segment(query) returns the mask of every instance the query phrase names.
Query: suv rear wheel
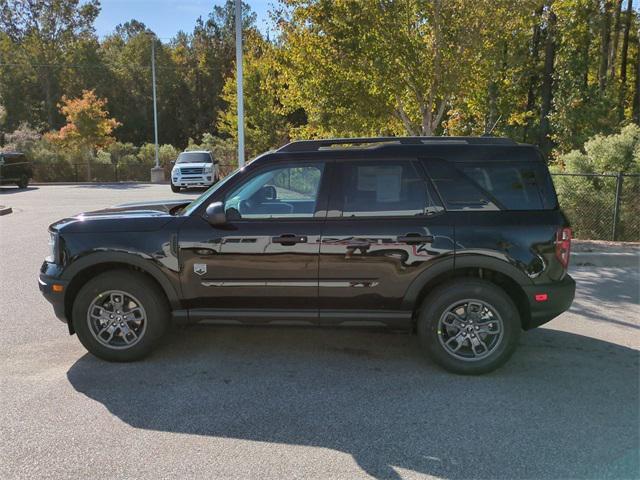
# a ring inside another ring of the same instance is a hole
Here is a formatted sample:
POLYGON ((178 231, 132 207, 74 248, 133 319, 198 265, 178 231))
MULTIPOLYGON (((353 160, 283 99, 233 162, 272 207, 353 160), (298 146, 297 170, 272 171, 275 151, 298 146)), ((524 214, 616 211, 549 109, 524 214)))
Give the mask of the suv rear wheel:
POLYGON ((468 279, 458 279, 435 289, 425 300, 418 318, 418 335, 422 346, 431 359, 449 371, 462 374, 480 374, 492 371, 504 364, 514 352, 520 334, 521 326, 519 313, 515 305, 506 293, 494 284, 482 280, 468 279))
POLYGON ((163 293, 155 284, 144 275, 136 272, 122 271, 115 270, 103 273, 93 278, 84 285, 78 293, 74 302, 72 315, 74 328, 81 342, 89 352, 100 358, 110 361, 135 361, 149 354, 164 333, 169 322, 169 306, 163 293))

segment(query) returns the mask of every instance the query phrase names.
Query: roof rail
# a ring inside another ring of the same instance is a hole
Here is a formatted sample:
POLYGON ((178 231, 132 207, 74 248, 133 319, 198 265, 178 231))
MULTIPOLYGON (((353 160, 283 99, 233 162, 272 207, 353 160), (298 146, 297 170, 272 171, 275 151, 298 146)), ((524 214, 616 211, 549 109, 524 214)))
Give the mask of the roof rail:
POLYGON ((351 148, 347 145, 361 145, 374 144, 373 148, 387 144, 406 145, 451 144, 497 145, 513 145, 517 143, 508 138, 500 137, 464 137, 442 136, 414 136, 412 137, 376 137, 342 138, 311 140, 303 140, 290 142, 276 151, 279 152, 302 152, 315 151, 331 148, 335 146, 345 145, 347 146, 342 148, 351 148))

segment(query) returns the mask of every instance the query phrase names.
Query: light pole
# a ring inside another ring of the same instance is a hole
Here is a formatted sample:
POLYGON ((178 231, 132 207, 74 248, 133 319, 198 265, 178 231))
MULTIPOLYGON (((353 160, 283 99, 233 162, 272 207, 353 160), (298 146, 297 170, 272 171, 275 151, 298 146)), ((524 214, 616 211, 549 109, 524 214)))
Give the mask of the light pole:
POLYGON ((244 165, 245 161, 244 154, 244 116, 243 93, 243 77, 242 54, 242 0, 235 0, 235 32, 236 48, 237 92, 237 110, 238 132, 238 164, 241 169, 244 165))
POLYGON ((155 165, 151 170, 151 183, 159 183, 164 182, 164 169, 159 164, 159 155, 158 132, 157 107, 156 92, 156 82, 155 59, 155 43, 156 39, 155 34, 151 36, 152 43, 151 54, 152 76, 153 105, 154 121, 154 131, 155 153, 155 165))

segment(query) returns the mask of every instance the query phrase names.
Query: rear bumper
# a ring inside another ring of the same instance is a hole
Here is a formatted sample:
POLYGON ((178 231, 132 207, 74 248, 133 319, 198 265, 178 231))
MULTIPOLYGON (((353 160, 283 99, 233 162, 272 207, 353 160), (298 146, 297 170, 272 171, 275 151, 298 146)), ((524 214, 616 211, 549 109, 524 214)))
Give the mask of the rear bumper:
POLYGON ((529 286, 523 287, 528 299, 530 308, 530 317, 525 329, 532 329, 550 321, 565 311, 569 309, 574 299, 576 283, 568 273, 562 281, 551 284, 535 286, 529 286), (547 301, 536 301, 536 295, 547 294, 547 301))

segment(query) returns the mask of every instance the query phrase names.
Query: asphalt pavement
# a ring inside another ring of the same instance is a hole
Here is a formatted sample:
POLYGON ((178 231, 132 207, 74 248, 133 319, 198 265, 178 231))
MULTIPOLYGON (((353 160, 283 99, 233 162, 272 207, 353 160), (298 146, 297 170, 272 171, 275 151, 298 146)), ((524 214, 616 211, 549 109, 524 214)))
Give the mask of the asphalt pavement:
POLYGON ((196 326, 176 331, 152 357, 134 364, 109 364, 90 356, 57 318, 38 291, 36 275, 47 250, 47 225, 63 216, 124 202, 196 196, 198 192, 173 194, 168 186, 136 185, 112 186, 37 186, 24 191, 0 188, 0 203, 13 206, 13 213, 0 217, 0 479, 27 478, 261 478, 346 478, 483 478, 640 478, 640 284, 637 264, 626 268, 575 268, 572 273, 578 282, 577 298, 571 310, 540 329, 523 334, 516 354, 504 368, 482 377, 463 377, 446 373, 423 358, 415 337, 375 330, 269 327, 196 326))

